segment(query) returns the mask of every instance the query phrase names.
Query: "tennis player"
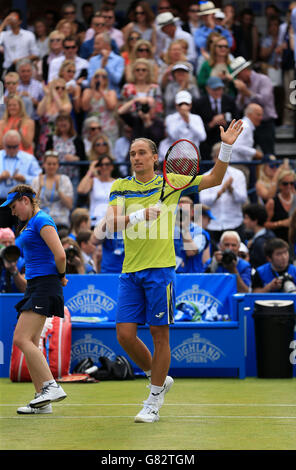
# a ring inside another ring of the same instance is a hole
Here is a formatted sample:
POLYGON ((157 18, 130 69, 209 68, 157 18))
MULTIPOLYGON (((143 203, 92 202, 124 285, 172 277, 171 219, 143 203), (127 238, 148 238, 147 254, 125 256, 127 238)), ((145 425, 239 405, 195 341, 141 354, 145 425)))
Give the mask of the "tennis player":
POLYGON ((14 333, 13 342, 24 354, 31 378, 36 390, 35 397, 27 406, 21 407, 16 411, 20 414, 52 413, 51 402, 59 401, 67 397, 61 386, 56 383, 45 358, 38 346, 41 334, 46 318, 54 315, 64 317, 64 301, 62 287, 68 282, 65 276, 66 260, 65 253, 60 241, 55 224, 51 217, 39 208, 35 192, 29 185, 16 185, 8 194, 7 200, 1 206, 9 206, 13 215, 17 216, 19 220, 26 223, 18 237, 25 261, 25 277, 27 281, 27 285, 24 297, 16 306, 18 313, 18 321, 14 333))
MULTIPOLYGON (((210 173, 204 176, 197 176, 186 190, 173 192, 164 202, 160 208, 157 204, 162 187, 163 177, 155 173, 154 167, 158 159, 157 148, 154 142, 145 138, 139 138, 133 141, 130 148, 130 158, 134 176, 116 180, 111 189, 106 219, 109 232, 124 231, 125 256, 119 284, 118 303, 116 323, 118 341, 129 356, 145 373, 150 381, 150 393, 142 409, 135 418, 135 422, 151 423, 159 420, 159 410, 164 401, 164 396, 173 384, 173 379, 168 374, 171 358, 169 340, 169 324, 173 323, 175 270, 174 231, 176 208, 180 197, 186 192, 187 194, 221 184, 231 156, 232 145, 242 131, 242 121, 233 121, 225 132, 220 126, 222 144, 218 160, 210 173), (137 325, 149 323, 154 347, 153 355, 137 335, 137 325)), ((168 186, 165 191, 170 192, 173 190, 168 186)))

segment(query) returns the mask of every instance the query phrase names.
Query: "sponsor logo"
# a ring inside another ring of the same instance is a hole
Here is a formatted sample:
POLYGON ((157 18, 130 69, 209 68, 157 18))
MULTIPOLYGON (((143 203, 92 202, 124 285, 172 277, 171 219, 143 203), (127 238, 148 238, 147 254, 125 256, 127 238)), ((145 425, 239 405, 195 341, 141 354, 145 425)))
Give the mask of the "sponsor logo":
POLYGON ((156 318, 161 319, 165 314, 165 312, 160 312, 160 313, 155 315, 156 318))
POLYGON ((71 357, 71 363, 74 367, 76 364, 89 357, 92 359, 95 364, 100 363, 99 358, 102 356, 108 357, 111 361, 116 359, 116 353, 108 346, 103 343, 103 342, 92 336, 92 334, 85 334, 84 336, 76 341, 72 344, 71 357))
POLYGON ((176 299, 176 305, 183 303, 189 302, 193 304, 196 308, 196 316, 201 318, 194 318, 194 322, 203 319, 209 319, 207 320, 215 319, 218 314, 219 310, 223 310, 223 303, 211 293, 206 290, 200 288, 198 284, 193 284, 191 289, 186 290, 181 293, 176 299))
POLYGON ((181 343, 172 350, 172 356, 177 362, 196 363, 214 363, 219 360, 223 356, 225 356, 224 352, 210 341, 208 339, 201 337, 199 333, 195 333, 193 336, 188 338, 181 343))
POLYGON ((68 308, 72 315, 76 313, 83 314, 93 314, 104 317, 100 319, 108 322, 108 319, 114 320, 114 316, 113 312, 116 307, 117 303, 115 300, 110 297, 104 292, 100 290, 96 289, 94 285, 88 285, 87 288, 77 292, 75 295, 66 301, 65 306, 68 308))

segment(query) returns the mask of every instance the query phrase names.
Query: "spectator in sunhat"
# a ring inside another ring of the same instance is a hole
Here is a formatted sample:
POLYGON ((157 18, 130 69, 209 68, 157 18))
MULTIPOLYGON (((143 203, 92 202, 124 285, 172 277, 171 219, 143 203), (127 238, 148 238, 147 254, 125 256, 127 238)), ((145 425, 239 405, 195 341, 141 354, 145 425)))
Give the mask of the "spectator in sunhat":
POLYGON ((275 122, 277 115, 275 108, 273 88, 272 82, 267 75, 255 72, 251 66, 251 61, 247 61, 244 57, 238 56, 231 62, 230 67, 232 70, 231 75, 234 79, 233 82, 238 92, 236 103, 240 111, 243 112, 247 105, 251 103, 258 103, 263 109, 263 118, 261 124, 257 128, 254 135, 255 143, 259 145, 264 154, 274 154, 275 132, 275 122))
POLYGON ((203 23, 200 27, 196 29, 194 36, 194 40, 198 55, 201 54, 201 50, 206 48, 207 39, 210 33, 216 31, 227 39, 228 44, 231 49, 233 41, 231 33, 221 25, 216 24, 215 18, 215 14, 221 11, 219 8, 216 8, 213 2, 208 1, 200 4, 200 10, 198 14, 203 23))
POLYGON ((156 22, 157 30, 165 35, 164 42, 161 46, 161 50, 156 51, 158 56, 166 52, 171 42, 178 39, 184 39, 188 43, 187 58, 193 65, 195 65, 196 59, 196 52, 193 38, 191 34, 183 30, 178 24, 179 18, 175 17, 171 12, 166 12, 159 14, 156 18, 156 22))

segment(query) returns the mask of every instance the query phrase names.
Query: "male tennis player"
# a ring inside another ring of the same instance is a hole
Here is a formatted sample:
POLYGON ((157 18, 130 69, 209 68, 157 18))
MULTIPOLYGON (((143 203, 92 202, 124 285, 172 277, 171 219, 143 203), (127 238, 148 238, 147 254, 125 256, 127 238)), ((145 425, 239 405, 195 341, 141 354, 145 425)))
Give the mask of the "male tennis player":
MULTIPOLYGON (((143 138, 138 138, 132 142, 130 149, 130 158, 134 176, 117 179, 111 188, 109 205, 106 217, 108 232, 124 231, 125 256, 119 286, 117 316, 116 321, 118 341, 133 361, 143 370, 150 381, 150 394, 142 409, 135 418, 135 422, 151 423, 159 420, 159 410, 164 401, 164 396, 172 386, 173 379, 167 376, 170 364, 169 324, 173 323, 175 266, 174 236, 175 214, 179 199, 185 191, 173 191, 159 208, 158 203, 162 186, 163 177, 155 173, 154 166, 158 159, 157 148, 153 141, 143 138), (149 324, 154 346, 153 357, 147 347, 137 336, 137 324, 149 324)), ((204 176, 197 176, 186 190, 191 193, 221 184, 231 156, 232 145, 242 131, 242 121, 233 121, 225 132, 220 126, 222 144, 218 160, 210 173, 204 176)), ((172 188, 167 185, 165 192, 171 192, 172 188)))

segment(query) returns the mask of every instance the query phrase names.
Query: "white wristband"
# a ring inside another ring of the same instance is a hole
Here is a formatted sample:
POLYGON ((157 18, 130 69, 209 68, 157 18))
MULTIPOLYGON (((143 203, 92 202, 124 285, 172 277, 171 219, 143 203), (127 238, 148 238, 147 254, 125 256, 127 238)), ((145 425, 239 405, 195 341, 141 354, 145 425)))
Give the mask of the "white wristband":
POLYGON ((225 163, 229 163, 230 161, 232 150, 232 145, 227 144, 223 142, 222 142, 220 150, 218 157, 218 159, 225 163))
POLYGON ((139 210, 134 212, 130 214, 129 215, 129 222, 133 225, 134 225, 145 220, 145 209, 141 209, 139 210))

